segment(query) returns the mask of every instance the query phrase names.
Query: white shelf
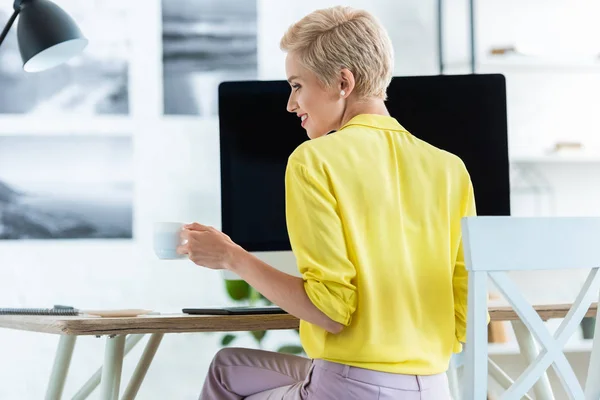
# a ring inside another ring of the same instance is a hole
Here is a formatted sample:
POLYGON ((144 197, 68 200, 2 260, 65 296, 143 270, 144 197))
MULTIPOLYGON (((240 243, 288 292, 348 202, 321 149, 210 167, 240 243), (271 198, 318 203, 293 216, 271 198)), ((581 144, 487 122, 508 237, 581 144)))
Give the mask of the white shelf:
POLYGON ((600 60, 596 58, 579 58, 575 59, 567 56, 562 58, 541 57, 520 55, 500 55, 496 56, 488 56, 481 60, 478 67, 497 67, 522 68, 568 70, 579 70, 586 69, 600 71, 600 60))
POLYGON ((600 154, 587 154, 552 154, 530 155, 524 155, 510 156, 509 159, 511 163, 516 164, 551 163, 569 163, 573 164, 582 163, 600 163, 600 154))
MULTIPOLYGON (((494 56, 490 55, 481 56, 476 60, 478 73, 484 73, 492 71, 517 70, 531 70, 538 71, 547 70, 577 72, 600 72, 600 58, 595 58, 591 57, 587 58, 571 58, 567 56, 561 58, 529 56, 515 54, 494 56)), ((470 66, 469 61, 459 61, 455 62, 447 62, 446 67, 450 69, 455 68, 465 68, 470 66)))
MULTIPOLYGON (((497 355, 519 355, 520 351, 517 342, 508 342, 506 343, 492 343, 488 344, 488 354, 492 356, 497 355)), ((570 341, 565 345, 564 350, 565 353, 580 353, 591 352, 593 343, 591 339, 579 339, 570 341)))

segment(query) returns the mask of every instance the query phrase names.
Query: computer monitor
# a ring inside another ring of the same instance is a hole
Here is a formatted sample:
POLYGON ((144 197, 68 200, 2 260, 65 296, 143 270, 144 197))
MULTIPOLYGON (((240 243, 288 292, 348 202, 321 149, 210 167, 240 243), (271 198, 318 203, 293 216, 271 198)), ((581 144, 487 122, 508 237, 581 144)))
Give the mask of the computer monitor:
MULTIPOLYGON (((287 112, 286 108, 290 87, 286 81, 223 82, 219 87, 219 104, 222 230, 234 241, 275 267, 297 276, 295 261, 291 253, 285 219, 284 176, 288 157, 299 144, 308 139, 295 114, 287 112)), ((409 77, 394 77, 388 91, 387 107, 390 113, 413 135, 435 146, 457 155, 462 159, 471 175, 479 215, 510 215, 509 163, 508 158, 506 93, 504 76, 497 74, 482 75, 452 75, 409 77)))

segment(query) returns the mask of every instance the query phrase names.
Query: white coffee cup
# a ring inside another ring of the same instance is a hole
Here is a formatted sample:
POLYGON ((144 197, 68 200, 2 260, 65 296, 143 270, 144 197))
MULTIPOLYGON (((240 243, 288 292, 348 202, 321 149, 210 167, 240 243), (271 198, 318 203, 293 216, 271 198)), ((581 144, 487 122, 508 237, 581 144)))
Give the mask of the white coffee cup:
POLYGON ((181 232, 183 229, 184 224, 176 222, 154 222, 153 239, 153 248, 156 255, 159 259, 167 260, 172 259, 182 259, 187 258, 187 255, 181 255, 177 253, 177 247, 186 243, 181 237, 181 232))

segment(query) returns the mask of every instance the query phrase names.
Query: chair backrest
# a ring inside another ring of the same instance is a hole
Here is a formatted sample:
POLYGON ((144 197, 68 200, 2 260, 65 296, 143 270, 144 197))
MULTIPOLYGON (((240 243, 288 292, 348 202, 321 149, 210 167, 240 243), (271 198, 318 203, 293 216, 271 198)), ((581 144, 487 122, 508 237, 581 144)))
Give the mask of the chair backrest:
MULTIPOLYGON (((600 399, 600 379, 587 379, 585 394, 562 350, 565 344, 575 331, 593 302, 598 301, 600 290, 600 218, 570 217, 530 218, 500 217, 467 217, 462 220, 463 244, 466 265, 469 275, 467 341, 465 351, 465 386, 467 399, 485 399, 487 395, 487 287, 488 277, 492 280, 539 343, 544 348, 536 359, 504 394, 505 399, 520 399, 534 385, 551 364, 568 394, 575 399, 600 399), (592 269, 569 312, 554 335, 550 334, 544 323, 507 275, 506 271, 569 269, 592 269)), ((596 329, 597 335, 593 346, 588 376, 600 377, 600 311, 599 307, 596 329)))

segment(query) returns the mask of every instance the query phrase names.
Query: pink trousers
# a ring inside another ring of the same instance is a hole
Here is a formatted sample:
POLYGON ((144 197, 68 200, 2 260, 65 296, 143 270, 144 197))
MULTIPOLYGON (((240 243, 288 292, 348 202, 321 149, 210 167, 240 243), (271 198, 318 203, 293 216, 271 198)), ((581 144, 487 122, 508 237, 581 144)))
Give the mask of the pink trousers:
POLYGON ((199 400, 236 400, 240 399, 257 400, 405 400, 451 400, 446 374, 428 376, 414 376, 387 373, 352 367, 322 360, 312 360, 296 356, 258 350, 238 348, 226 348, 219 351, 211 363, 201 395, 199 400))

